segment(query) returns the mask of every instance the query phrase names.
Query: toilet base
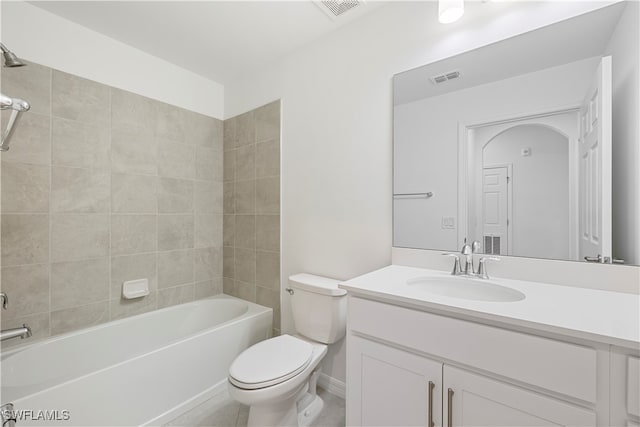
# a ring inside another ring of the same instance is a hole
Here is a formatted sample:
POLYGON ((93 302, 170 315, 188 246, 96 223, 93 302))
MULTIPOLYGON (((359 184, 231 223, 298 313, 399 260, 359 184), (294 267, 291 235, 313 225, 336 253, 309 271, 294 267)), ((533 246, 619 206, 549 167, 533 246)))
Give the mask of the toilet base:
POLYGON ((273 426, 294 427, 298 427, 298 413, 295 401, 287 399, 280 402, 263 405, 252 405, 249 409, 249 416, 247 424, 248 427, 269 427, 273 426))
POLYGON ((324 402, 317 394, 313 395, 307 392, 297 403, 298 419, 298 427, 308 427, 318 418, 324 406, 324 402))
POLYGON ((266 405, 251 405, 249 411, 249 417, 247 425, 249 427, 284 426, 289 427, 308 427, 318 418, 324 406, 324 402, 315 392, 315 380, 320 372, 315 372, 312 376, 312 381, 306 383, 290 398, 277 402, 272 402, 266 405))

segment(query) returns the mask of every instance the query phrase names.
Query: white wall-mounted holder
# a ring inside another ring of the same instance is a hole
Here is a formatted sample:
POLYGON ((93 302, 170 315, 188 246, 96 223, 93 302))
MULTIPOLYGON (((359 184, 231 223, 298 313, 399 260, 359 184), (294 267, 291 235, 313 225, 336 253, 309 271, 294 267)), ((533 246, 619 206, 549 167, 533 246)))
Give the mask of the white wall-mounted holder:
POLYGON ((131 299, 140 298, 149 295, 150 291, 149 290, 148 279, 140 279, 128 281, 124 282, 122 286, 122 295, 124 299, 131 299))

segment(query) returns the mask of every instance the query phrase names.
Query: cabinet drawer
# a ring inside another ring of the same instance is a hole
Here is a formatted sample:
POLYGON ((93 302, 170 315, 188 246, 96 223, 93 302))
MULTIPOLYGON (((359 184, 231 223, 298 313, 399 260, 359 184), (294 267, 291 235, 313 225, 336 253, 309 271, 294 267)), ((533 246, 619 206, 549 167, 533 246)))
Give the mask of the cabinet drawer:
POLYGON ((349 330, 375 337, 429 354, 487 371, 592 403, 596 403, 596 353, 594 349, 475 323, 358 298, 349 297, 349 330))
POLYGON ((627 410, 630 415, 640 416, 640 359, 633 357, 627 357, 627 388, 626 392, 627 396, 627 410))

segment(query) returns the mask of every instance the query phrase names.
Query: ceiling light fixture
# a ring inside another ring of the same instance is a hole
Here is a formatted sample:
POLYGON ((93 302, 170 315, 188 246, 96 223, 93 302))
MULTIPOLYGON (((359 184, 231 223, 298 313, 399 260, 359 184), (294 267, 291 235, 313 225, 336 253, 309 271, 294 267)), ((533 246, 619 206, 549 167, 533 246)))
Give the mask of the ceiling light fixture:
POLYGON ((439 12, 438 14, 440 23, 445 24, 453 23, 454 22, 461 18, 464 13, 464 0, 439 0, 439 12))

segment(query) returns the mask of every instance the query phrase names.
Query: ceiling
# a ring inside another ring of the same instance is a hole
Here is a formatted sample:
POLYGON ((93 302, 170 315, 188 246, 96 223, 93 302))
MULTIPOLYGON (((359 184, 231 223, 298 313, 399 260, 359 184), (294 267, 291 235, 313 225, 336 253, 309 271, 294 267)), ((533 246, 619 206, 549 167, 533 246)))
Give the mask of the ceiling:
POLYGON ((295 1, 29 1, 34 5, 76 23, 153 55, 212 80, 224 84, 229 82, 239 75, 255 71, 297 49, 386 4, 383 0, 365 2, 334 19, 330 18, 317 3, 310 0, 295 1))
POLYGON ((606 46, 626 6, 626 3, 618 3, 537 30, 433 63, 399 74, 394 79, 394 104, 398 105, 471 87, 545 69, 579 60, 603 55, 606 46), (453 71, 460 71, 462 77, 437 85, 433 84, 430 78, 453 71))

